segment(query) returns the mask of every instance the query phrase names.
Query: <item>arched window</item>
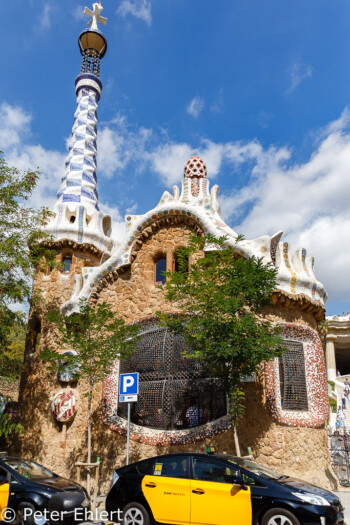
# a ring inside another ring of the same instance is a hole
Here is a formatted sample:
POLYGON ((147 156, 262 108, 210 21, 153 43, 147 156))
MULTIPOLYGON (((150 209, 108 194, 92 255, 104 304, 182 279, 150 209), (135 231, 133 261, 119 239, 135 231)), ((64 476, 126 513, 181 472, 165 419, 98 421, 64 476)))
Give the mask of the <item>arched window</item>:
POLYGON ((164 274, 163 274, 166 270, 166 257, 165 255, 161 255, 156 259, 155 264, 155 284, 160 285, 164 285, 165 283, 166 278, 164 274))
POLYGON ((284 341, 288 349, 279 360, 280 393, 281 395, 281 405, 283 410, 291 410, 308 411, 308 402, 306 378, 304 351, 303 345, 301 342, 293 341, 284 341))
MULTIPOLYGON (((178 430, 195 427, 215 420, 227 414, 226 395, 219 379, 210 377, 196 360, 184 357, 186 346, 182 337, 168 332, 164 327, 160 327, 154 322, 143 323, 140 332, 140 340, 137 348, 131 358, 120 364, 121 373, 136 371, 140 374, 140 384, 138 402, 132 404, 131 421, 139 425, 155 429, 170 430, 178 430)), ((127 408, 125 403, 120 403, 117 415, 127 418, 127 408)))
POLYGON ((70 273, 72 261, 72 256, 70 255, 65 255, 63 258, 62 263, 63 261, 63 272, 66 273, 70 273))

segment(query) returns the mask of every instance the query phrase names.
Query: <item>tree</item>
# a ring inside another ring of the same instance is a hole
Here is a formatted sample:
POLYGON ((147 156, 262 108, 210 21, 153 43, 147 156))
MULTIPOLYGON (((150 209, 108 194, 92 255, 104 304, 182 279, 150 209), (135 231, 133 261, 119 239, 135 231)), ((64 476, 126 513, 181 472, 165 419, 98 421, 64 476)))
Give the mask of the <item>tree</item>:
POLYGON ((234 249, 226 244, 225 238, 217 239, 210 235, 201 237, 195 235, 191 237, 188 247, 178 251, 178 271, 166 272, 165 297, 176 307, 177 313, 157 314, 161 320, 171 331, 183 335, 187 346, 186 355, 197 358, 212 376, 220 378, 230 401, 230 416, 235 429, 239 420, 244 415, 244 393, 242 389, 242 382, 246 377, 259 373, 262 362, 281 355, 285 350, 280 333, 280 328, 265 320, 261 314, 261 309, 270 302, 271 293, 276 287, 276 269, 271 265, 264 264, 262 260, 254 257, 247 259, 237 255, 234 249), (205 245, 210 246, 210 251, 203 252, 205 245))
POLYGON ((4 347, 0 353, 0 384, 1 386, 1 378, 7 382, 19 379, 22 371, 24 360, 24 355, 26 335, 26 320, 24 312, 14 312, 16 319, 14 323, 9 328, 8 345, 4 347))
MULTIPOLYGON (((86 300, 81 300, 79 312, 68 317, 64 317, 59 311, 50 312, 47 317, 56 339, 57 345, 60 351, 45 348, 40 356, 47 362, 51 370, 56 371, 62 362, 62 350, 74 350, 78 355, 64 355, 65 365, 74 379, 80 379, 82 389, 85 385, 87 390, 82 394, 88 398, 87 425, 88 441, 87 462, 91 463, 91 414, 92 402, 95 394, 94 386, 105 379, 110 372, 112 366, 117 359, 126 359, 132 354, 138 341, 138 325, 126 325, 124 320, 116 318, 109 304, 104 302, 91 306, 86 300)), ((88 491, 89 489, 90 478, 88 474, 88 491)))
MULTIPOLYGON (((2 349, 0 353, 0 388, 5 387, 6 390, 11 382, 19 379, 22 371, 24 359, 25 336, 26 328, 25 317, 23 312, 15 312, 16 320, 9 330, 9 343, 7 347, 2 349)), ((16 418, 11 410, 11 404, 7 405, 11 398, 0 392, 0 444, 5 445, 7 438, 14 434, 22 433, 25 429, 20 423, 18 418, 16 418), (4 413, 5 408, 9 409, 10 413, 4 413)))
POLYGON ((10 307, 13 303, 22 303, 31 299, 32 281, 36 267, 45 260, 48 265, 55 265, 54 259, 55 255, 53 251, 49 249, 46 242, 49 238, 42 228, 50 213, 46 207, 36 210, 26 205, 37 183, 39 176, 39 172, 29 171, 21 172, 15 168, 9 167, 4 159, 0 155, 0 349, 5 348, 8 343, 12 327, 16 322, 20 322, 20 318, 17 313, 12 311, 10 307))
MULTIPOLYGON (((49 265, 55 265, 54 254, 45 243, 49 238, 40 228, 51 213, 44 207, 37 211, 26 205, 38 181, 39 173, 28 170, 23 172, 8 166, 0 152, 0 369, 1 381, 8 382, 19 377, 23 358, 20 357, 22 342, 13 340, 14 332, 21 326, 23 332, 23 314, 12 310, 11 306, 15 303, 23 303, 31 299, 32 280, 36 267, 45 260, 49 265)), ((23 430, 20 424, 11 420, 9 414, 1 414, 0 419, 0 436, 6 436, 23 430)))

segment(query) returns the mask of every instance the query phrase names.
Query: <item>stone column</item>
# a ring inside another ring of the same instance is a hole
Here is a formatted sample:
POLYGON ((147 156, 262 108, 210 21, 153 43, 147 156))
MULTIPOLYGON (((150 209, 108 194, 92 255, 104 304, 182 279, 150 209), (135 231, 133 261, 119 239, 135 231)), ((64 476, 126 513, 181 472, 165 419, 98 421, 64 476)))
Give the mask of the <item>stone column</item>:
POLYGON ((336 366, 335 351, 335 347, 334 343, 336 339, 336 337, 331 335, 327 335, 326 338, 326 359, 327 379, 333 382, 336 378, 336 366))

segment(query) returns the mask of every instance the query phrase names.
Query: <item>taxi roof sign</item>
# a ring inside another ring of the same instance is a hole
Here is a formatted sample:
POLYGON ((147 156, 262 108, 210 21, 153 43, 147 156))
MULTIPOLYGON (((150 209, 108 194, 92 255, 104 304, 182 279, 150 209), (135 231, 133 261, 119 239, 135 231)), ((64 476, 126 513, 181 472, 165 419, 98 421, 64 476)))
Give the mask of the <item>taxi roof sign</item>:
POLYGON ((216 452, 216 448, 213 446, 207 446, 206 449, 206 453, 209 454, 214 454, 216 452))

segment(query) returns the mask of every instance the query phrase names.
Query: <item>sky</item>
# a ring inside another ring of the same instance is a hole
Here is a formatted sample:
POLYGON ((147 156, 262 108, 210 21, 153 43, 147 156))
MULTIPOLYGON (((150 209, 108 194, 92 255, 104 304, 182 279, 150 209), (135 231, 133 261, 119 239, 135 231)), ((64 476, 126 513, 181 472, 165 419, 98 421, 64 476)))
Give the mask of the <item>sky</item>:
MULTIPOLYGON (((295 249, 303 246, 315 259, 316 275, 328 292, 327 315, 350 312, 350 2, 346 0, 243 0, 103 0, 104 14, 109 20, 103 31, 108 41, 108 51, 101 64, 101 77, 104 87, 99 105, 98 174, 101 209, 113 216, 114 238, 123 234, 125 213, 145 213, 159 202, 163 191, 182 181, 184 164, 192 154, 200 154, 206 163, 211 184, 219 184, 224 219, 234 230, 249 239, 283 230, 285 239, 295 249)), ((40 169, 42 176, 31 202, 33 206, 53 206, 63 171, 67 140, 70 135, 76 103, 74 81, 80 70, 81 58, 76 39, 90 19, 82 15, 84 4, 70 0, 0 0, 2 19, 2 47, 0 94, 0 147, 9 165, 24 169, 40 169)))

